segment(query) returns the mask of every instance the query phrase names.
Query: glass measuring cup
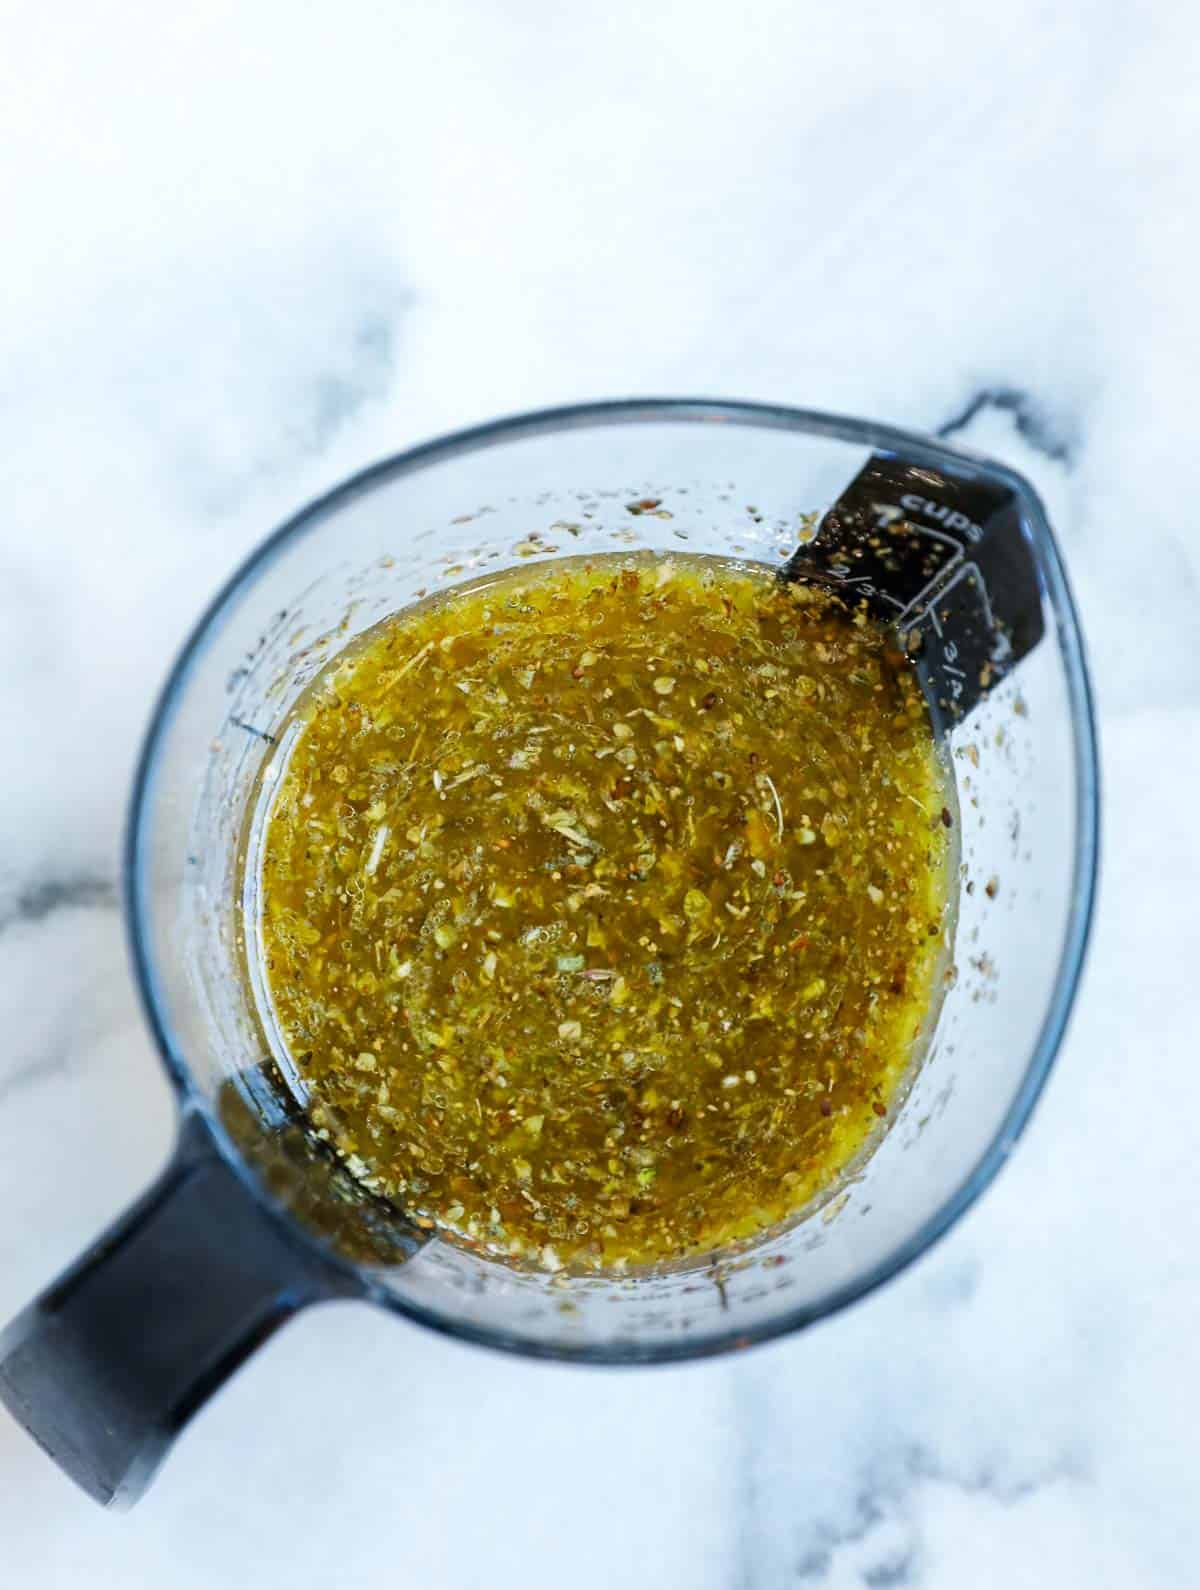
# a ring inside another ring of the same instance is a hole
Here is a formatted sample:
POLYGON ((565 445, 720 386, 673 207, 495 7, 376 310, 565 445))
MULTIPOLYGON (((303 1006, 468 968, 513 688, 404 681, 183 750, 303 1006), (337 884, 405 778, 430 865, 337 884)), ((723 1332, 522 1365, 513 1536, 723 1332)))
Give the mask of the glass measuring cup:
POLYGON ((470 1340, 526 1354, 588 1362, 649 1363, 713 1353, 799 1329, 868 1292, 924 1251, 982 1191, 1012 1149, 1052 1064, 1078 980, 1093 893, 1097 834, 1097 760, 1080 635, 1057 551, 1036 494, 1011 470, 882 426, 774 407, 698 401, 628 401, 523 416, 433 442, 364 472, 281 527, 230 580, 189 638, 155 709, 133 795, 125 873, 127 917, 139 990, 179 1100, 179 1146, 158 1183, 0 1337, 0 1397, 47 1451, 99 1501, 135 1501, 181 1425, 247 1354, 297 1309, 325 1298, 357 1296, 470 1340), (413 1225, 402 1211, 370 1195, 310 1132, 255 988, 253 945, 262 770, 282 754, 278 735, 300 690, 359 632, 420 595, 527 561, 626 548, 732 555, 851 589, 894 623, 918 663, 952 780, 961 858, 955 962, 926 1055, 892 1126, 822 1207, 733 1250, 635 1277, 552 1275, 483 1258, 413 1225))

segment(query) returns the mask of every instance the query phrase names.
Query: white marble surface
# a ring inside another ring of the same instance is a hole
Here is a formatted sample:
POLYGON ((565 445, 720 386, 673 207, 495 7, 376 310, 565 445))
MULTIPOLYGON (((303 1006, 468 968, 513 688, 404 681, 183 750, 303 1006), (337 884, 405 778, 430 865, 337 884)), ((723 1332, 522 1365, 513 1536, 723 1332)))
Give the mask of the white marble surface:
POLYGON ((149 1178, 168 1149, 170 1100, 135 1007, 115 905, 118 834, 135 745, 170 652, 216 582, 285 513, 356 466, 435 431, 525 406, 605 394, 699 391, 796 401, 936 429, 988 388, 1027 394, 1017 413, 986 405, 965 434, 1032 475, 1056 517, 1089 633, 1104 739, 1107 825, 1101 909, 1083 996, 1047 1096, 1012 1166, 960 1228, 886 1292, 811 1333, 728 1362, 629 1374, 540 1367, 453 1345, 361 1306, 328 1306, 294 1322, 197 1419, 136 1513, 102 1515, 0 1416, 0 1580, 7 1586, 531 1586, 830 1587, 1189 1587, 1200 1579, 1197 1133, 1200 1120, 1198 573, 1195 478, 1200 18, 1190 0, 966 3, 541 6, 525 0, 145 5, 7 2, 0 118, 0 406, 3 411, 0 730, 0 1316, 48 1280, 149 1178))

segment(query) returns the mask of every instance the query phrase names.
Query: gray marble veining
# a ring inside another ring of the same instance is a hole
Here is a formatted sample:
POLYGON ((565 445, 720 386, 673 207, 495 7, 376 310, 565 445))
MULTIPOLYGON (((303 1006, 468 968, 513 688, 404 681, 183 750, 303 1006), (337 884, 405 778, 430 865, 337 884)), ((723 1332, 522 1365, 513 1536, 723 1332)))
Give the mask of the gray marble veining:
POLYGON ((149 1181, 168 1150, 171 1105, 131 990, 116 903, 121 825, 139 734, 172 654, 205 601, 257 539, 349 471, 434 432, 529 406, 631 392, 718 392, 866 414, 955 437, 1028 473, 1056 523, 1087 629, 1101 715, 1107 817, 1101 906, 1082 998, 1045 1100, 1009 1169, 949 1237, 879 1296, 802 1336, 736 1359, 628 1376, 549 1368, 468 1350, 358 1306, 329 1305, 292 1324, 199 1416, 144 1505, 124 1521, 98 1515, 0 1418, 0 1577, 6 1585, 321 1586, 621 1586, 1173 1590, 1195 1583, 1200 1205, 1196 1198, 1200 739, 1200 544, 1190 472, 1200 331, 1196 7, 1038 4, 818 8, 775 0, 736 16, 716 4, 525 9, 466 0, 435 7, 137 6, 66 3, 7 15, 0 409, 4 413, 0 845, 0 1316, 13 1312, 149 1181))

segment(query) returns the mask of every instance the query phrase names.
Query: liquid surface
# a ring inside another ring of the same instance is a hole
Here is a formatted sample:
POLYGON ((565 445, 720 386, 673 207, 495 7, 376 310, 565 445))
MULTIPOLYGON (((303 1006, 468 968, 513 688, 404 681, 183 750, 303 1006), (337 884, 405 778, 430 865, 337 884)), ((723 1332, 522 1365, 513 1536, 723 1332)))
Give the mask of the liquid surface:
POLYGON ((268 819, 262 866, 263 966, 280 1029, 310 1092, 310 1115, 367 1186, 467 1243, 554 1269, 644 1265, 713 1249, 784 1219, 826 1188, 886 1120, 932 998, 946 936, 947 810, 925 705, 908 663, 866 613, 849 614, 820 591, 716 560, 622 556, 524 570, 394 616, 339 661, 312 689, 268 819))

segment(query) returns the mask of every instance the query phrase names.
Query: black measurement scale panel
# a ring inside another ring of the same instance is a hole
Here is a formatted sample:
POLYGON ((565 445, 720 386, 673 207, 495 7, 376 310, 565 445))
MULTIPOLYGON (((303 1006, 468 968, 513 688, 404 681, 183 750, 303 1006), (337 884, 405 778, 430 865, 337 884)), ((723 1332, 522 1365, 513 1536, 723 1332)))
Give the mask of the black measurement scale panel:
POLYGON ((1035 646, 1044 634, 1040 582, 1014 494, 998 483, 962 478, 880 453, 872 457, 821 520, 813 540, 801 546, 783 568, 782 578, 815 580, 867 605, 875 615, 896 626, 916 664, 939 734, 947 733, 1035 646))

